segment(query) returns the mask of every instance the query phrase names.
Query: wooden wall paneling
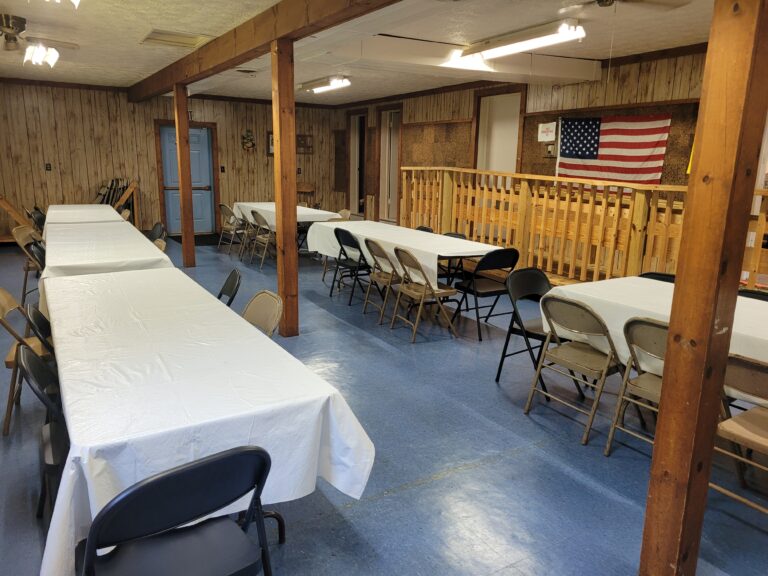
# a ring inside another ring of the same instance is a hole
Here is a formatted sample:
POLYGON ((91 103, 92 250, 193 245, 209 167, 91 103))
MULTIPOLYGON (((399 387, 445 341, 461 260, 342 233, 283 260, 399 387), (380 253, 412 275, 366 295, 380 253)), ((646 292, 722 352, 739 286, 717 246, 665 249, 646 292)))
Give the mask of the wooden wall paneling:
POLYGON ((640 63, 639 68, 638 91, 638 102, 653 102, 653 91, 655 82, 656 66, 656 60, 651 61, 645 61, 640 63))
POLYGON ((67 88, 64 91, 64 102, 69 139, 69 163, 72 171, 73 189, 65 191, 67 202, 82 203, 87 201, 89 186, 89 176, 87 160, 86 137, 82 111, 81 96, 79 89, 67 88))
MULTIPOLYGON (((78 90, 81 103, 82 114, 81 119, 83 124, 84 136, 85 157, 82 159, 85 165, 87 178, 86 183, 86 190, 88 190, 93 183, 102 183, 106 177, 102 175, 100 168, 101 143, 98 139, 95 127, 93 122, 98 122, 97 112, 93 98, 93 93, 89 90, 78 90)), ((95 195, 96 190, 90 191, 95 195)))
POLYGON ((44 209, 47 205, 47 184, 43 176, 44 172, 41 140, 43 136, 40 125, 35 86, 23 86, 21 108, 26 119, 27 129, 27 135, 26 142, 16 142, 27 150, 29 160, 31 183, 33 187, 30 191, 33 202, 44 209))
POLYGON ((60 141, 57 128, 57 122, 51 88, 47 86, 39 86, 37 93, 37 101, 40 125, 48 128, 44 130, 41 139, 43 162, 51 164, 51 170, 47 171, 43 168, 43 176, 46 183, 47 203, 62 203, 63 197, 61 175, 61 168, 58 157, 58 146, 66 147, 66 143, 60 141))
POLYGON ((638 100, 640 66, 638 62, 633 64, 625 64, 619 67, 618 76, 618 93, 617 104, 625 104, 636 103, 638 100))
POLYGON ((653 96, 653 101, 663 101, 672 99, 673 87, 675 77, 676 65, 675 59, 663 59, 657 61, 657 65, 654 83, 653 96))
POLYGON ((58 203, 65 203, 67 197, 71 197, 75 190, 74 170, 75 168, 71 159, 74 140, 69 122, 69 117, 66 105, 64 90, 51 90, 51 97, 53 108, 53 115, 55 126, 55 160, 61 187, 58 203))
POLYGON ((695 54, 691 61, 691 71, 687 98, 699 98, 701 95, 701 91, 705 58, 706 54, 695 54))

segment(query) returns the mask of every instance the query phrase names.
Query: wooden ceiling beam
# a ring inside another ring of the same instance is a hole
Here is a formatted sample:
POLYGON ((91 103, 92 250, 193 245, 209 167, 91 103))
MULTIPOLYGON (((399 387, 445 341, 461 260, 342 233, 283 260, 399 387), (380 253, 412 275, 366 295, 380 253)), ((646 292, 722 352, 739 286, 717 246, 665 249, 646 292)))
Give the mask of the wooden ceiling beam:
POLYGON ((270 45, 273 40, 284 38, 295 41, 398 2, 401 0, 282 0, 275 5, 154 74, 130 87, 128 91, 129 100, 133 102, 142 101, 171 91, 176 84, 188 84, 199 81, 257 58, 270 52, 270 45))

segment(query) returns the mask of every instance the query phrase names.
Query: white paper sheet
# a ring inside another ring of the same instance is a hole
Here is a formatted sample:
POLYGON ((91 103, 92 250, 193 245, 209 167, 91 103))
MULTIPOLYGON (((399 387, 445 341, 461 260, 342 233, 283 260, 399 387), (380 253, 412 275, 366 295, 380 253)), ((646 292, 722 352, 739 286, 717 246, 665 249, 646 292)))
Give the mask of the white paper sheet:
POLYGON ((124 220, 117 211, 109 205, 103 204, 79 204, 57 205, 49 205, 46 214, 46 225, 51 224, 84 223, 113 222, 120 222, 124 220))
MULTIPOLYGON (((276 210, 274 202, 235 202, 233 209, 235 214, 248 220, 253 223, 252 210, 255 210, 263 216, 272 230, 276 230, 276 210)), ((302 206, 297 206, 297 222, 317 222, 326 221, 335 218, 341 218, 338 213, 315 209, 302 206)))

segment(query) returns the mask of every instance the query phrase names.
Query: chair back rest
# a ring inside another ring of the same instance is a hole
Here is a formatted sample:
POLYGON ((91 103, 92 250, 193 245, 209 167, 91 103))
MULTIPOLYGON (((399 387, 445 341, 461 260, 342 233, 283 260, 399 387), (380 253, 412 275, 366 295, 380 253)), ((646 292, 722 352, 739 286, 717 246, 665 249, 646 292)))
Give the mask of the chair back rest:
POLYGON ((501 248, 490 252, 483 256, 477 264, 474 271, 476 274, 482 271, 504 269, 514 269, 519 259, 519 251, 514 248, 501 248))
POLYGON ((764 301, 768 301, 768 292, 759 290, 747 289, 739 290, 738 295, 748 298, 753 299, 764 301))
POLYGON ((338 212, 338 213, 343 221, 347 221, 350 220, 351 215, 351 211, 348 209, 343 209, 338 212))
POLYGON ((235 214, 232 208, 225 204, 219 203, 219 209, 220 213, 227 223, 232 224, 239 220, 239 219, 235 214))
POLYGON ((262 214, 255 210, 252 210, 251 212, 253 220, 256 226, 261 229, 265 232, 271 232, 271 230, 268 223, 262 214))
POLYGON ((59 380, 57 375, 27 344, 21 344, 17 350, 17 362, 22 378, 26 380, 35 395, 45 406, 51 418, 64 424, 64 417, 59 397, 48 392, 50 390, 59 390, 59 380))
POLYGON ((675 283, 675 275, 666 273, 656 272, 646 272, 641 274, 640 273, 640 277, 649 279, 671 283, 675 283))
POLYGON ((461 239, 467 240, 467 236, 465 234, 458 232, 447 232, 443 234, 443 236, 461 239))
POLYGON ((17 244, 26 252, 26 247, 31 243, 35 241, 40 241, 41 239, 40 235, 36 232, 32 226, 24 225, 13 227, 12 234, 17 244))
POLYGON ((130 218, 131 214, 131 210, 126 208, 120 212, 120 215, 123 219, 127 221, 130 218))
POLYGON ((414 284, 422 286, 431 286, 421 264, 413 254, 407 250, 399 247, 395 247, 395 255, 403 271, 403 279, 405 284, 414 284))
POLYGON ((164 226, 161 222, 156 222, 148 235, 149 240, 153 242, 158 239, 165 239, 166 233, 164 226))
POLYGON ((568 331, 582 336, 605 337, 610 339, 609 333, 602 319, 588 306, 580 302, 549 293, 541 298, 541 307, 548 322, 551 331, 559 335, 557 327, 561 327, 568 331))
POLYGON ((334 234, 340 246, 340 257, 348 258, 352 258, 354 254, 359 254, 361 261, 364 257, 360 245, 356 237, 349 231, 343 228, 334 228, 334 234), (349 254, 351 250, 353 254, 349 254))
POLYGON ((155 475, 129 487, 110 501, 98 514, 90 527, 84 562, 86 575, 94 560, 97 550, 161 533, 194 521, 221 509, 254 490, 248 517, 252 516, 254 504, 258 502, 271 466, 269 454, 261 447, 245 446, 224 451, 155 475))
POLYGON ((521 299, 540 299, 553 288, 546 274, 541 270, 534 267, 511 271, 506 280, 506 286, 511 300, 514 306, 521 299))
POLYGON ((267 290, 263 290, 256 293, 243 310, 243 318, 263 332, 267 335, 271 337, 278 326, 283 313, 283 303, 281 297, 275 293, 267 290))
POLYGON ((5 319, 13 311, 21 308, 19 303, 12 294, 0 286, 0 319, 5 319))
POLYGON ((153 241, 154 245, 160 250, 164 252, 165 252, 167 245, 167 241, 162 238, 158 238, 153 241))
POLYGON ((41 233, 45 224, 46 218, 45 214, 40 211, 36 206, 29 214, 30 215, 34 225, 38 230, 41 233))
POLYGON ((221 300, 222 296, 227 298, 226 305, 230 306, 238 291, 241 283, 241 274, 237 269, 233 269, 229 274, 221 288, 217 298, 221 300))
POLYGON ((668 333, 668 323, 648 318, 635 317, 628 320, 624 326, 624 334, 633 362, 634 368, 639 372, 649 372, 658 376, 662 376, 665 357, 668 333))
POLYGON ((417 226, 415 229, 418 231, 421 231, 430 233, 434 233, 434 231, 431 227, 422 225, 421 226, 417 226))
POLYGON ((731 355, 728 359, 725 378, 725 386, 749 396, 754 401, 758 401, 764 405, 768 405, 768 364, 763 362, 736 355, 731 355))
POLYGON ((28 245, 28 250, 34 261, 36 266, 38 266, 42 271, 45 267, 46 263, 46 250, 42 243, 38 241, 36 241, 28 245))
POLYGON ((50 352, 54 352, 48 340, 48 339, 52 337, 52 329, 49 321, 41 312, 37 305, 30 303, 26 305, 26 314, 29 325, 34 334, 50 352))
POLYGON ((396 272, 396 268, 384 248, 377 242, 367 237, 364 242, 369 252, 373 259, 373 264, 375 268, 387 273, 396 272))

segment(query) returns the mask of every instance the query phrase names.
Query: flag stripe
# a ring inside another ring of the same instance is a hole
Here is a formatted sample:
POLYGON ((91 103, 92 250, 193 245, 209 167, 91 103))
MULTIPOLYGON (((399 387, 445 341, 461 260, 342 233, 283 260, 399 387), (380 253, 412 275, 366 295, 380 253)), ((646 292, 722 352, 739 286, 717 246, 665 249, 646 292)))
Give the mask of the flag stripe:
POLYGON ((622 182, 631 182, 653 184, 660 184, 660 176, 643 174, 626 174, 616 175, 616 177, 611 177, 607 175, 603 176, 603 175, 598 176, 593 172, 580 170, 562 169, 559 174, 560 176, 571 177, 580 177, 592 179, 622 182))
POLYGON ((665 155, 666 147, 662 147, 649 149, 622 149, 610 147, 602 147, 599 152, 598 159, 602 154, 615 155, 620 155, 634 158, 635 160, 639 157, 643 157, 659 155, 665 155))
POLYGON ((600 164, 587 164, 583 163, 577 164, 573 164, 561 162, 560 166, 565 169, 581 170, 589 172, 610 172, 616 174, 659 174, 661 166, 637 166, 633 165, 629 166, 610 165, 600 164))
POLYGON ((658 134, 636 135, 628 134, 618 135, 610 135, 604 136, 601 131, 600 139, 600 143, 625 142, 631 138, 632 142, 645 143, 667 142, 667 134, 662 135, 658 134))
MULTIPOLYGON (((599 160, 610 161, 615 161, 634 162, 636 157, 627 155, 619 154, 604 154, 601 152, 598 157, 599 160)), ((657 154, 653 154, 645 156, 644 157, 646 161, 659 161, 663 164, 665 156, 664 152, 657 154)))
POLYGON ((639 128, 635 129, 607 127, 604 124, 600 131, 601 138, 604 136, 632 136, 655 135, 668 135, 668 126, 644 128, 639 128))

